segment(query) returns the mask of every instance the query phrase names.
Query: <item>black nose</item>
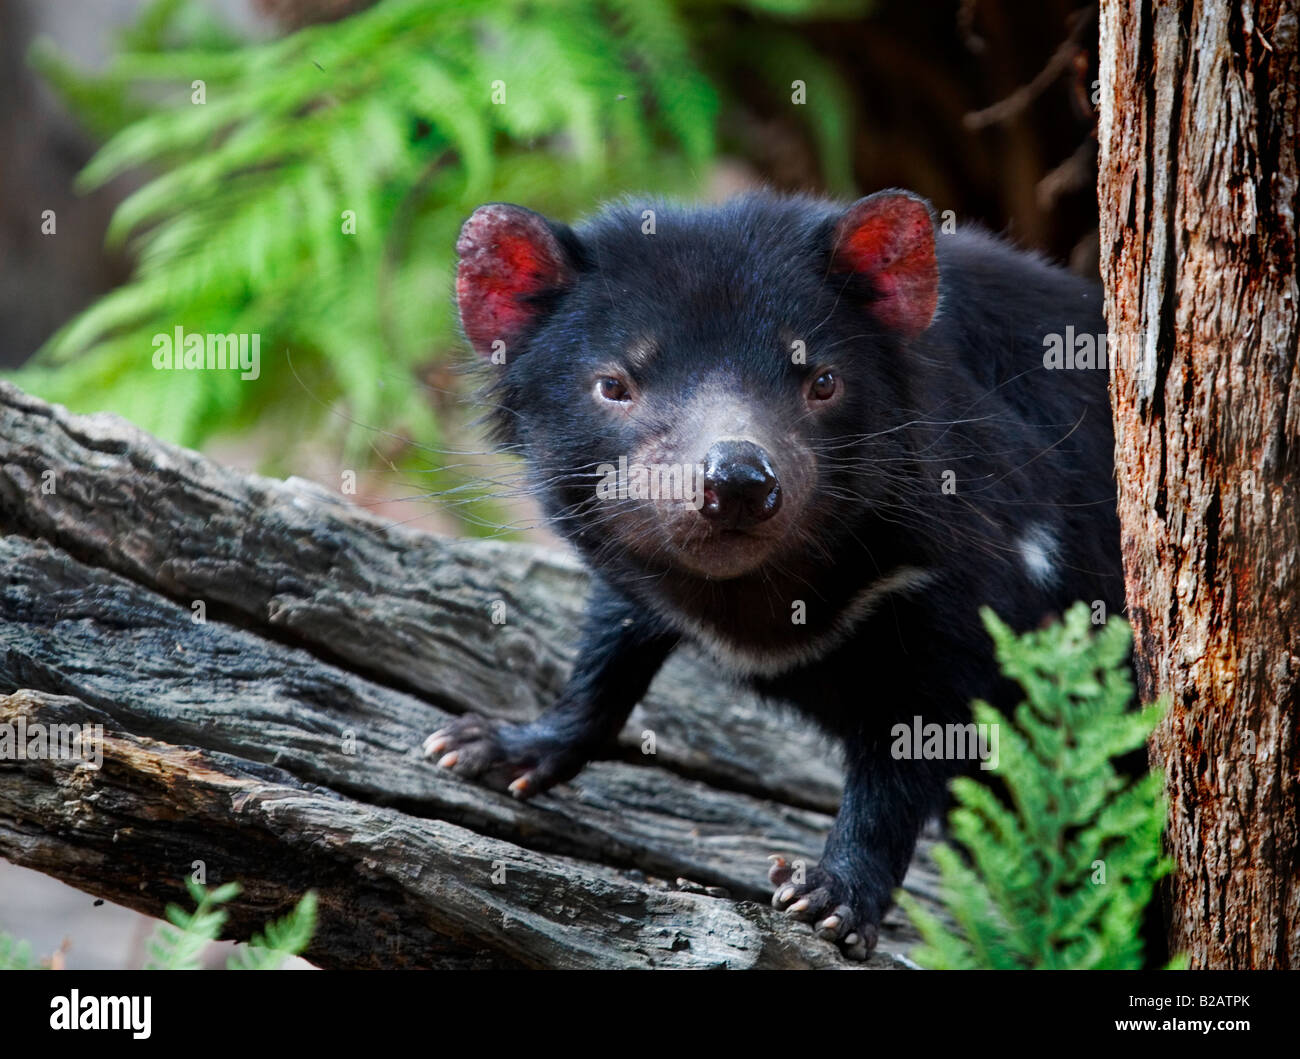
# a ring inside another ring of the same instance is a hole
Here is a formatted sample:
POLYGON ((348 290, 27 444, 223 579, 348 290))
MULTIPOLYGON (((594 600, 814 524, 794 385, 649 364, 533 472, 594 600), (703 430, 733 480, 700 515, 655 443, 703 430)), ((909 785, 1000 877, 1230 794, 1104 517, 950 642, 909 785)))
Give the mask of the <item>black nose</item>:
POLYGON ((779 510, 782 498, 780 485, 766 452, 759 446, 747 441, 723 441, 713 445, 706 454, 704 472, 703 515, 730 528, 746 528, 771 518, 779 510))

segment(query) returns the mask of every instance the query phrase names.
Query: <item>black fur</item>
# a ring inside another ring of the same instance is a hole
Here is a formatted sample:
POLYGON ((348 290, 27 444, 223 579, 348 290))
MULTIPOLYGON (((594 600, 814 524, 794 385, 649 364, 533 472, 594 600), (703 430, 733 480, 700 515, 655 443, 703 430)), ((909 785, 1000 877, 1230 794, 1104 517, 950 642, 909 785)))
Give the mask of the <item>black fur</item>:
POLYGON ((934 235, 941 298, 931 326, 911 340, 877 321, 871 308, 881 294, 871 277, 837 271, 832 253, 841 204, 758 193, 706 210, 654 204, 656 234, 643 234, 642 203, 614 205, 576 230, 551 226, 577 278, 531 294, 532 324, 516 337, 491 393, 498 439, 523 451, 551 523, 589 560, 595 580, 577 666, 560 700, 536 723, 518 728, 470 718, 432 739, 434 752, 456 751, 456 770, 503 780, 526 775, 525 795, 571 776, 612 739, 672 648, 708 627, 704 647, 733 669, 736 651, 797 662, 739 676, 762 692, 794 704, 844 744, 847 766, 845 797, 819 866, 801 883, 777 865, 778 895, 856 955, 869 949, 926 818, 942 806, 947 779, 968 762, 896 760, 890 751, 895 723, 963 721, 974 698, 1012 704, 976 611, 987 604, 1015 628, 1032 627, 1081 598, 1121 612, 1122 584, 1112 468, 1112 432, 1105 370, 1044 368, 1045 335, 1105 332, 1098 287, 975 229, 934 235), (768 436, 787 437, 806 447, 802 504, 772 557, 742 576, 713 578, 683 568, 668 546, 655 550, 652 524, 622 521, 617 502, 593 500, 596 467, 650 451, 703 389, 742 402, 768 436), (591 380, 611 364, 623 366, 640 399, 632 414, 612 411, 592 396, 591 380), (800 386, 829 364, 844 388, 834 408, 810 414, 800 386), (915 572, 849 628, 842 615, 855 596, 901 570, 915 572), (627 351, 640 343, 653 345, 641 368, 628 368, 627 351), (1025 558, 1036 547, 1051 569, 1035 578, 1025 558), (807 365, 791 362, 793 341, 806 343, 807 365), (791 621, 800 600, 807 622, 791 621))

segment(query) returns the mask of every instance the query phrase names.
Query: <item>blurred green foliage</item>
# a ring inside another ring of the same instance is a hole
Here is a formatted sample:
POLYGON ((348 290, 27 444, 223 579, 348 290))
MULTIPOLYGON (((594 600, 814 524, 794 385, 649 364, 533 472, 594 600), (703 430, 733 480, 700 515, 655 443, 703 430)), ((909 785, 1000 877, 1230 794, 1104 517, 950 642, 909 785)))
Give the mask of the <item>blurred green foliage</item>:
POLYGON ((32 970, 41 969, 44 965, 33 956, 30 943, 13 937, 4 931, 0 931, 0 971, 11 970, 32 970))
POLYGON ((414 377, 418 367, 449 359, 457 345, 452 293, 453 249, 460 222, 482 201, 515 201, 568 220, 623 190, 687 195, 699 189, 717 153, 719 110, 726 100, 701 59, 752 55, 752 75, 783 99, 794 76, 809 84, 810 105, 799 108, 830 186, 847 190, 850 116, 836 73, 789 30, 789 20, 861 12, 862 0, 747 0, 726 4, 652 0, 386 0, 349 17, 267 41, 241 41, 195 0, 154 0, 125 34, 107 71, 93 76, 77 71, 47 43, 33 47, 32 61, 104 145, 79 178, 87 190, 127 173, 145 177, 112 219, 108 241, 131 248, 133 277, 59 330, 16 379, 22 387, 80 411, 113 410, 167 439, 190 445, 260 424, 279 431, 273 452, 346 419, 343 456, 361 462, 378 429, 435 447, 448 443, 414 377), (153 370, 154 334, 260 334, 261 378, 243 382, 236 373, 153 370), (505 103, 493 102, 494 84, 504 82, 505 103))

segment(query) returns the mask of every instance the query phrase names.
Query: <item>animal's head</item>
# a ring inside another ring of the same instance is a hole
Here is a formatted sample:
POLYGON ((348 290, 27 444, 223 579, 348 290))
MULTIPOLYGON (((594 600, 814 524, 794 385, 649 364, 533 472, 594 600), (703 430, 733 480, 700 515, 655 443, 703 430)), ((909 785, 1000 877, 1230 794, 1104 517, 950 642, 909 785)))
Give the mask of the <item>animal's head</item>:
POLYGON ((554 524, 595 557, 722 580, 758 572, 792 552, 854 530, 853 511, 887 503, 903 453, 899 428, 907 419, 903 348, 931 325, 939 295, 932 215, 927 203, 908 192, 889 191, 867 197, 846 208, 808 199, 753 195, 714 209, 612 207, 576 231, 516 205, 483 205, 465 222, 458 243, 457 295, 463 329, 472 347, 499 373, 492 394, 497 435, 522 450, 554 524))

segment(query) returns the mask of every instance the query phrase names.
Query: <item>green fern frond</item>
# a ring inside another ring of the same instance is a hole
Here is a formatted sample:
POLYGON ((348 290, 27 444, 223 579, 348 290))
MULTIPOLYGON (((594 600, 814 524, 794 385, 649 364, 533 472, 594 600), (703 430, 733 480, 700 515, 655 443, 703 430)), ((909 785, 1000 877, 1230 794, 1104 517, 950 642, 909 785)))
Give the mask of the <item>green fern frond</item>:
POLYGON ((186 886, 197 907, 191 913, 173 903, 166 905, 165 914, 171 926, 160 923, 147 945, 150 957, 145 969, 154 970, 191 970, 201 968, 200 958, 205 948, 218 937, 227 918, 226 911, 218 907, 239 894, 241 888, 238 883, 227 883, 211 891, 187 877, 186 886))
POLYGON ((24 940, 16 939, 4 931, 0 931, 0 971, 9 970, 32 970, 39 969, 43 966, 33 957, 30 943, 24 940))
POLYGON ((1160 852, 1165 816, 1161 775, 1154 773, 1127 782, 1115 769, 1113 760, 1142 746, 1159 719, 1160 709, 1130 710, 1133 694, 1126 659, 1131 638, 1126 623, 1117 619, 1094 631, 1088 606, 1077 603, 1059 625, 1018 635, 987 610, 982 614, 1003 673, 1019 683, 1027 696, 1008 720, 986 703, 975 703, 976 723, 998 726, 998 774, 1006 789, 1009 805, 986 786, 966 777, 954 780, 950 832, 955 845, 936 848, 947 923, 903 892, 898 899, 924 940, 914 959, 933 968, 1136 968, 1142 964, 1141 919, 1159 878, 1171 868, 1160 852))
POLYGON ((278 970, 286 957, 300 955, 307 948, 315 931, 318 902, 316 891, 307 891, 290 913, 280 919, 267 924, 264 932, 255 933, 246 946, 238 947, 227 962, 227 968, 234 970, 278 970))
MULTIPOLYGON (((212 891, 188 878, 185 884, 196 907, 192 913, 175 904, 168 904, 165 914, 169 924, 159 924, 147 946, 150 957, 145 969, 160 970, 188 970, 200 968, 202 952, 218 938, 227 919, 227 913, 221 906, 241 893, 240 885, 234 882, 223 884, 212 891)), ((286 957, 301 954, 308 946, 315 931, 318 901, 315 891, 308 891, 287 915, 266 925, 263 931, 255 933, 246 946, 237 948, 227 961, 227 968, 241 970, 266 970, 278 968, 286 957)), ((0 934, 0 958, 4 955, 3 944, 4 936, 0 934)))

